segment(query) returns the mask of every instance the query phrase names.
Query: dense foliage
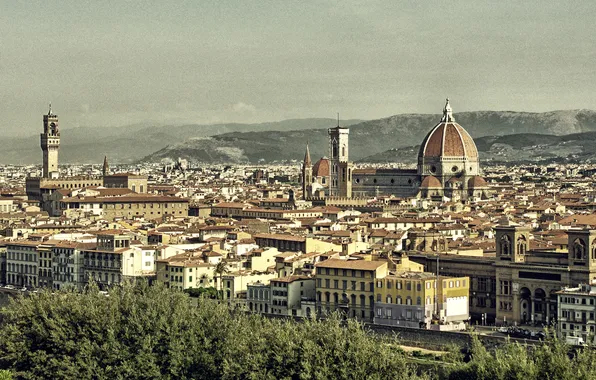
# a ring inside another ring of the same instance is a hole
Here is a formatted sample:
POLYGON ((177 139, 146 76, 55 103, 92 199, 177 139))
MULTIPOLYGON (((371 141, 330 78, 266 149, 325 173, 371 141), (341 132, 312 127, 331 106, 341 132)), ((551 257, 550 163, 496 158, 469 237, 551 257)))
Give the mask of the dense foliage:
POLYGON ((0 368, 11 369, 18 378, 85 378, 108 379, 126 378, 203 379, 310 379, 351 378, 406 379, 414 378, 403 354, 367 335, 357 323, 351 322, 344 327, 338 319, 333 318, 325 322, 309 321, 302 323, 268 319, 239 312, 230 312, 228 307, 204 298, 198 299, 198 307, 191 306, 188 296, 182 292, 170 290, 161 285, 150 286, 143 284, 111 290, 108 297, 91 288, 83 294, 66 292, 53 294, 46 292, 18 299, 3 311, 0 329, 0 368))
POLYGON ((217 288, 211 287, 202 287, 198 288, 188 288, 183 291, 191 297, 203 297, 211 299, 216 299, 221 298, 221 292, 216 289, 217 288))
MULTIPOLYGON (((107 297, 91 286, 85 293, 65 292, 54 293, 45 292, 17 299, 1 312, 0 333, 0 368, 11 371, 15 378, 41 378, 64 379, 80 378, 207 379, 402 379, 430 378, 455 379, 596 379, 596 355, 590 348, 569 356, 567 346, 554 340, 531 349, 517 344, 510 344, 493 352, 488 351, 474 338, 467 360, 456 351, 437 359, 403 353, 394 338, 374 336, 368 333, 356 322, 345 323, 335 317, 322 321, 309 320, 302 323, 264 318, 230 310, 227 306, 202 296, 192 305, 187 294, 156 285, 139 284, 113 289, 107 297)), ((9 378, 7 373, 0 371, 0 379, 9 378)))

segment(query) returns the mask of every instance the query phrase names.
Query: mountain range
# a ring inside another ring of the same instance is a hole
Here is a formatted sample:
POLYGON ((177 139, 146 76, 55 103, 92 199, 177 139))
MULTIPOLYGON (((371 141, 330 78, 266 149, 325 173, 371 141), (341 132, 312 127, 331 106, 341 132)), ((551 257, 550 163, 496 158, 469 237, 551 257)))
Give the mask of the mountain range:
MULTIPOLYGON (((168 158, 173 159, 179 157, 188 159, 194 162, 213 163, 248 163, 301 160, 308 141, 313 161, 328 154, 327 129, 313 129, 284 131, 234 132, 186 140, 163 148, 143 158, 142 161, 157 161, 168 158)), ((485 152, 495 147, 494 157, 499 158, 510 154, 515 158, 512 152, 523 147, 551 143, 564 155, 581 153, 583 148, 567 148, 564 141, 557 141, 557 136, 590 132, 596 132, 596 112, 589 110, 569 110, 538 113, 499 111, 482 111, 457 113, 454 118, 476 139, 486 137, 477 141, 480 151, 485 152), (513 144, 511 149, 507 151, 507 144, 499 140, 500 136, 518 136, 505 141, 513 144), (520 134, 526 137, 520 139, 520 134)), ((440 115, 420 114, 404 114, 376 120, 366 121, 350 126, 350 158, 355 161, 402 162, 416 159, 418 150, 415 148, 440 119, 440 115), (384 154, 394 158, 390 160, 378 154, 384 154)), ((553 154, 558 157, 558 153, 545 151, 544 154, 553 154)), ((486 160, 492 157, 481 155, 481 159, 486 160)), ((539 153, 534 159, 542 159, 539 153)), ((529 159, 532 154, 527 153, 529 159)))
MULTIPOLYGON (((111 163, 156 162, 166 159, 186 158, 195 163, 250 163, 301 160, 308 141, 313 160, 328 154, 327 129, 338 124, 334 119, 313 118, 254 124, 178 125, 158 125, 151 123, 141 123, 124 127, 103 128, 99 127, 61 128, 60 163, 101 163, 105 154, 111 163)), ((456 113, 455 118, 476 140, 482 160, 495 160, 520 159, 537 160, 569 156, 588 157, 591 153, 590 143, 592 135, 582 135, 574 140, 573 134, 596 132, 596 110, 565 110, 540 113, 501 111, 481 111, 456 113), (535 145, 543 145, 549 149, 530 148, 520 155, 517 151, 535 145), (556 136, 572 135, 568 141, 557 140, 556 136), (507 140, 498 140, 507 136, 518 136, 507 140)), ((376 162, 405 162, 416 159, 416 146, 440 119, 440 114, 402 114, 371 121, 351 120, 342 121, 342 125, 350 127, 350 158, 355 161, 364 160, 376 162)), ((0 150, 0 164, 40 164, 39 134, 25 138, 4 137, 0 150)))
MULTIPOLYGON (((214 135, 237 132, 280 131, 290 131, 317 128, 325 128, 337 122, 333 119, 317 118, 310 119, 294 119, 272 122, 253 124, 240 124, 236 123, 224 124, 202 125, 193 124, 187 125, 157 125, 153 123, 141 123, 120 127, 111 127, 107 128, 95 127, 61 128, 61 143, 59 157, 60 163, 102 163, 105 154, 111 163, 132 163, 149 154, 169 145, 173 146, 187 139, 196 138, 202 138, 214 135)), ((2 137, 3 142, 0 146, 0 164, 39 164, 41 160, 40 138, 38 134, 33 136, 23 137, 2 137)), ((347 120, 345 125, 349 125, 361 122, 361 120, 347 120)))

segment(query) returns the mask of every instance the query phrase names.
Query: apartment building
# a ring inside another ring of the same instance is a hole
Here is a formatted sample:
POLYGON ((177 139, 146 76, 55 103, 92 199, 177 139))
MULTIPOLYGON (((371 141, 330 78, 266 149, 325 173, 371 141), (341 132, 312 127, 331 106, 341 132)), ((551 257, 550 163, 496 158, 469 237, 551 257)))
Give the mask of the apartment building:
POLYGON ((585 343, 596 343, 596 286, 582 284, 577 287, 567 287, 560 291, 556 292, 558 313, 557 318, 557 337, 564 339, 571 337, 581 337, 585 343))
POLYGON ((328 259, 315 265, 316 269, 316 305, 318 314, 323 315, 330 312, 339 311, 359 320, 373 323, 374 317, 375 291, 375 281, 380 278, 384 278, 388 273, 388 262, 383 261, 328 259))
POLYGON ((469 277, 456 277, 442 276, 438 277, 434 274, 425 272, 399 272, 376 280, 375 311, 374 323, 384 325, 423 328, 430 328, 433 323, 437 325, 458 324, 469 320, 469 277))

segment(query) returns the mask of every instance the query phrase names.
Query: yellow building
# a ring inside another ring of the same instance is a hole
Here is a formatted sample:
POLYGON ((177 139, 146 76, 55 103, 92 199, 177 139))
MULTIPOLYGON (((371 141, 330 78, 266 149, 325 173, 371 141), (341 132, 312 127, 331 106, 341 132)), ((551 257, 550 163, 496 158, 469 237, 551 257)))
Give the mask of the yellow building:
POLYGON ((375 309, 374 324, 395 325, 410 327, 422 327, 429 328, 434 321, 438 324, 444 325, 449 323, 456 324, 469 320, 469 277, 454 277, 440 276, 437 282, 437 276, 427 272, 399 272, 376 280, 375 309))
POLYGON ((211 287, 218 287, 217 280, 214 276, 215 265, 206 262, 202 256, 195 256, 195 253, 190 252, 188 253, 183 253, 163 259, 156 260, 156 266, 157 280, 165 284, 169 287, 181 290, 190 288, 211 287))
POLYGON ((351 317, 364 321, 372 322, 374 318, 374 307, 375 281, 388 275, 388 262, 382 261, 328 259, 316 265, 316 275, 317 313, 322 314, 339 310, 351 317))

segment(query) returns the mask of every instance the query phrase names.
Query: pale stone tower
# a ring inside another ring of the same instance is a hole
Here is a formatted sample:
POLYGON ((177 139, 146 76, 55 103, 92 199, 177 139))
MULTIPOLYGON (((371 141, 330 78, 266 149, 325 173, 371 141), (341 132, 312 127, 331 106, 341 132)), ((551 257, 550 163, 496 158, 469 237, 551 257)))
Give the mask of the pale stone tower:
POLYGON ((307 143, 305 155, 302 168, 302 181, 303 199, 305 200, 309 198, 311 194, 312 190, 312 164, 309 149, 308 143, 307 143))
POLYGON ((329 196, 351 198, 352 194, 352 165, 349 161, 349 128, 339 126, 339 116, 337 127, 328 129, 329 136, 330 152, 330 169, 329 196))
POLYGON ((59 176, 58 161, 58 154, 60 143, 60 134, 58 124, 58 116, 52 113, 51 104, 50 102, 48 114, 43 116, 44 130, 40 137, 41 137, 41 146, 43 154, 43 159, 42 178, 56 178, 59 176))

